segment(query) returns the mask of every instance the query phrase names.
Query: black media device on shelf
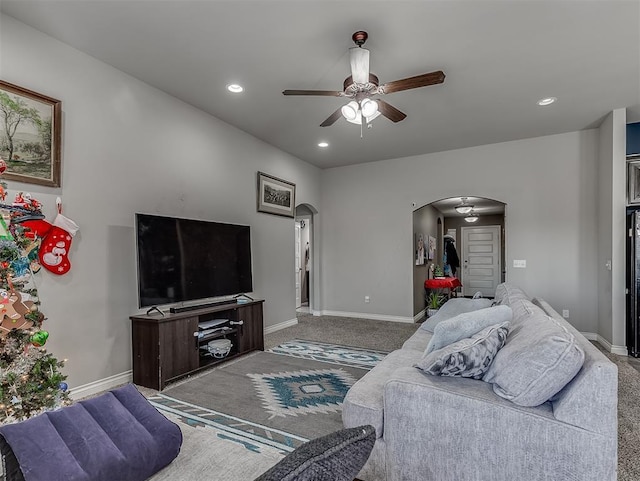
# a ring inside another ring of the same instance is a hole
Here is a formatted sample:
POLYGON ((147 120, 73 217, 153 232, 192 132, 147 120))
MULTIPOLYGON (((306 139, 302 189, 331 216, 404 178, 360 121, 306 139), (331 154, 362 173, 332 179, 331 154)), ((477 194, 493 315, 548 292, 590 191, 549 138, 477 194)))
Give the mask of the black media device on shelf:
POLYGON ((251 246, 249 226, 136 213, 136 228, 139 308, 243 293, 252 291, 251 246))

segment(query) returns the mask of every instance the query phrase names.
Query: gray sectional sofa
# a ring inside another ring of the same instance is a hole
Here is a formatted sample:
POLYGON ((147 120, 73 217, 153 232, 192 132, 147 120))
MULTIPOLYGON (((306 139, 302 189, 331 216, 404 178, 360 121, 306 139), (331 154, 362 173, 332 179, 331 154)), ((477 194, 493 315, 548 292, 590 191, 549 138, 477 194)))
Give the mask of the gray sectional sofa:
POLYGON ((482 379, 431 375, 416 368, 434 334, 422 327, 398 350, 391 353, 352 387, 343 402, 343 420, 345 428, 368 424, 375 427, 377 438, 370 458, 358 477, 366 481, 448 481, 552 481, 607 481, 617 479, 617 367, 543 300, 529 298, 520 288, 502 283, 496 291, 494 303, 509 306, 513 313, 505 345, 497 352, 482 379))

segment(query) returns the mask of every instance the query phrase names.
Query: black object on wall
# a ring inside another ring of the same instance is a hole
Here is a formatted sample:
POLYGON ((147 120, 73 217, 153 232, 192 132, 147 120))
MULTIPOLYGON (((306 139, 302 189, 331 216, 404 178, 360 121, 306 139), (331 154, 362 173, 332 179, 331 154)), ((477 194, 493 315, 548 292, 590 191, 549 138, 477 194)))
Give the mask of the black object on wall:
POLYGON ((640 155, 640 122, 637 123, 627 124, 626 134, 627 140, 627 155, 640 155))
POLYGON ((138 262, 139 307, 143 307, 252 292, 252 281, 250 227, 248 226, 144 214, 136 214, 136 231, 138 262))
POLYGON ((626 225, 628 234, 626 240, 626 335, 628 354, 634 357, 640 357, 640 208, 637 207, 633 208, 627 208, 626 225))

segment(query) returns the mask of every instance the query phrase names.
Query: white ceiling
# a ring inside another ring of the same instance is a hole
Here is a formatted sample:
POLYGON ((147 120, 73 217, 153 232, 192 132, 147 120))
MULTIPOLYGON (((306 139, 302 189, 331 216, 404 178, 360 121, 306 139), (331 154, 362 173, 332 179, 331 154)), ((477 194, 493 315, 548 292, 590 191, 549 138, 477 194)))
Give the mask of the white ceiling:
POLYGON ((534 0, 530 1, 458 0, 433 1, 319 0, 259 1, 237 0, 1 0, 1 11, 215 116, 299 158, 323 168, 454 149, 596 127, 610 110, 628 107, 628 122, 640 121, 640 0, 534 0), (346 101, 332 97, 284 97, 283 89, 341 90, 343 81, 349 74, 348 48, 352 47, 351 34, 360 29, 370 33, 366 46, 371 52, 371 69, 382 83, 441 69, 447 74, 444 84, 386 95, 384 99, 407 114, 406 120, 395 124, 380 116, 360 139, 360 127, 340 119, 332 127, 322 128, 318 125, 346 101), (230 95, 224 87, 234 81, 246 87, 242 95, 230 95), (535 105, 538 98, 556 96, 559 102, 545 108, 535 105), (316 144, 323 139, 331 145, 321 150, 316 144))

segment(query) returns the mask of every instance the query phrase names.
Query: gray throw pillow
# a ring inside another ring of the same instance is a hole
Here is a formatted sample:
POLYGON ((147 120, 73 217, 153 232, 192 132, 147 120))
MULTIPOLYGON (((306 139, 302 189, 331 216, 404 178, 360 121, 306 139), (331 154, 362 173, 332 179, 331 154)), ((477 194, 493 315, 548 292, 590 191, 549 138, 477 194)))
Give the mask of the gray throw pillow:
POLYGON ((509 306, 501 305, 463 313, 441 322, 436 325, 433 335, 428 344, 426 351, 427 354, 463 339, 468 338, 485 328, 493 325, 512 321, 512 311, 509 306))
POLYGON ((465 312, 469 312, 489 307, 491 306, 493 301, 491 299, 481 298, 477 299, 459 298, 452 298, 439 308, 436 314, 428 318, 419 328, 432 332, 437 324, 465 312))
POLYGON ((488 327, 469 338, 461 340, 440 349, 427 354, 414 366, 431 375, 468 377, 480 380, 491 364, 496 354, 503 346, 507 337, 509 328, 509 321, 499 324, 488 327))
POLYGON ((498 353, 482 380, 493 384, 493 389, 496 394, 519 405, 530 407, 537 406, 547 401, 562 389, 580 370, 584 361, 584 352, 576 339, 563 324, 548 316, 539 308, 529 301, 521 300, 525 314, 514 325, 511 333, 503 349, 498 353))
POLYGON ((362 468, 368 459, 375 443, 376 439, 375 429, 369 425, 345 429, 311 440, 293 451, 254 481, 352 481, 362 468))

